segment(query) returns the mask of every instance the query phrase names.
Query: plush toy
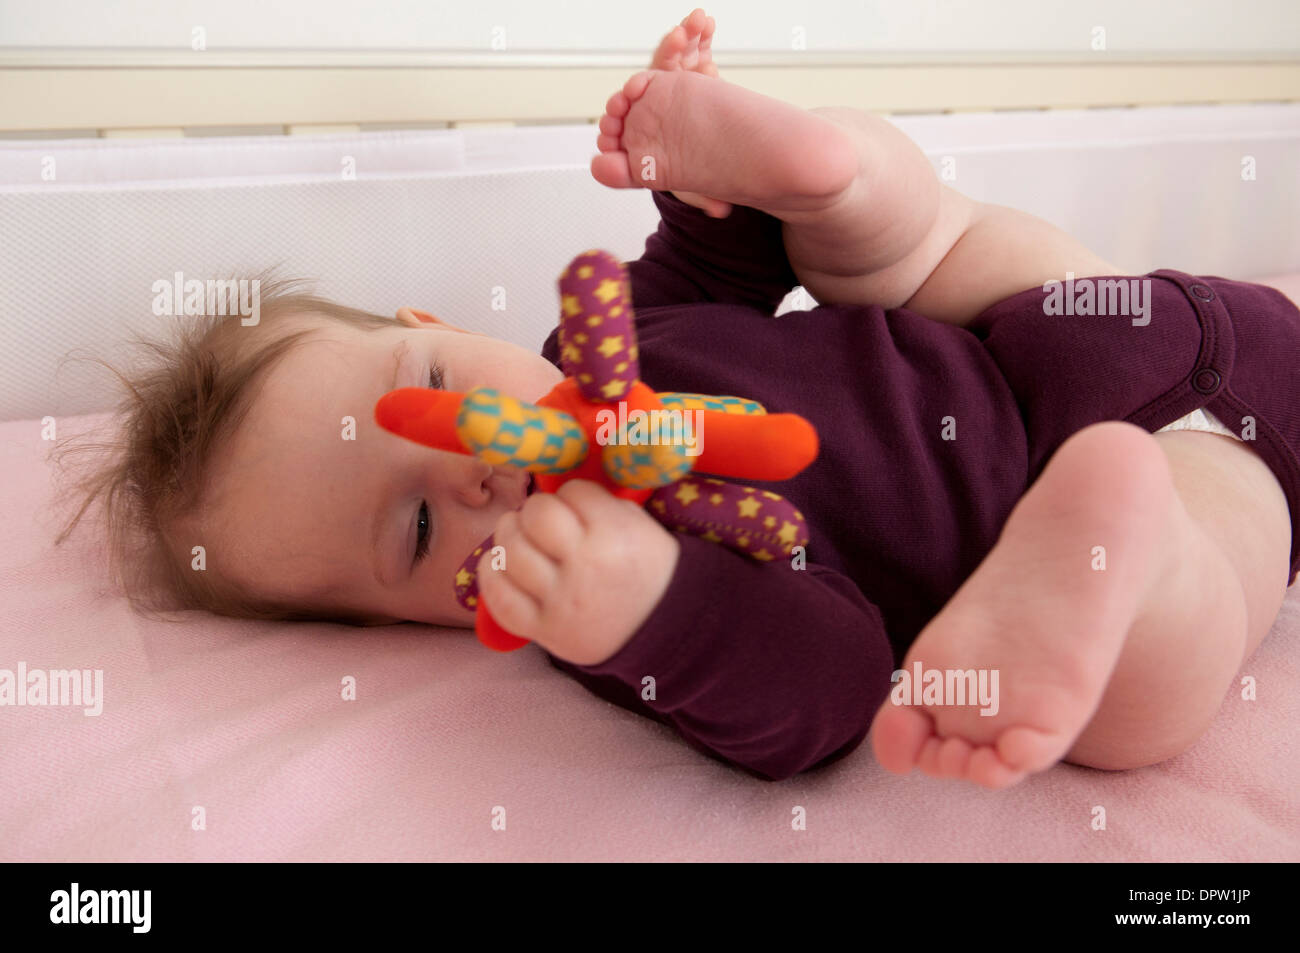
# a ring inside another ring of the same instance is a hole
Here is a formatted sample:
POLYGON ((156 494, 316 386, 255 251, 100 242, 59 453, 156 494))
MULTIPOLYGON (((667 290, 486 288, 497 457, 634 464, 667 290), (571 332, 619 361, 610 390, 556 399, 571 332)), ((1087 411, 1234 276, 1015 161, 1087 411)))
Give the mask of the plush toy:
MULTIPOLYGON (((787 480, 810 464, 819 450, 816 431, 804 418, 791 414, 768 414, 759 403, 741 398, 655 392, 639 380, 638 350, 626 271, 620 261, 602 251, 592 249, 575 258, 559 279, 561 306, 559 345, 565 379, 534 405, 483 387, 463 394, 407 387, 384 394, 375 407, 376 423, 391 432, 436 449, 477 455, 492 465, 508 465, 532 472, 537 490, 554 493, 566 480, 580 478, 597 482, 617 496, 642 503, 655 518, 671 530, 696 535, 761 561, 773 560, 809 540, 803 514, 778 494, 724 482, 716 477, 738 477, 767 481, 787 480)), ((476 574, 480 558, 493 549, 491 535, 462 563, 453 584, 459 604, 476 612, 476 635, 490 648, 507 652, 528 643, 496 624, 478 593, 476 574)))

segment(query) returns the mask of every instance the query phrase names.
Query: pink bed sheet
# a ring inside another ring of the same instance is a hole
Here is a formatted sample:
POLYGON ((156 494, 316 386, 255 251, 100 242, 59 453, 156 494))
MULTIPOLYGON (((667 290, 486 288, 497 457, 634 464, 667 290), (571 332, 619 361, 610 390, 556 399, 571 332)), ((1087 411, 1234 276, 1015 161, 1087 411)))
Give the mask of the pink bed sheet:
MULTIPOLYGON (((638 860, 1155 861, 1300 859, 1300 586, 1292 588, 1273 631, 1242 671, 1258 682, 1257 701, 1230 690, 1208 733, 1185 754, 1158 766, 1121 774, 1063 765, 1000 794, 916 775, 899 779, 877 767, 866 744, 836 765, 776 784, 759 781, 699 755, 661 726, 593 697, 550 665, 534 647, 501 657, 480 647, 469 632, 411 624, 367 629, 325 624, 244 622, 191 612, 179 623, 149 621, 132 613, 122 596, 105 589, 100 544, 89 534, 55 550, 51 475, 39 421, 0 423, 4 541, 0 556, 0 669, 103 669, 103 714, 53 707, 0 707, 0 859, 29 861, 262 860, 638 860), (341 700, 341 685, 355 677, 356 701, 341 700), (806 810, 807 830, 791 829, 795 808, 806 810), (1105 830, 1092 826, 1097 807, 1105 809, 1105 830)), ((63 429, 98 418, 60 420, 63 429)))

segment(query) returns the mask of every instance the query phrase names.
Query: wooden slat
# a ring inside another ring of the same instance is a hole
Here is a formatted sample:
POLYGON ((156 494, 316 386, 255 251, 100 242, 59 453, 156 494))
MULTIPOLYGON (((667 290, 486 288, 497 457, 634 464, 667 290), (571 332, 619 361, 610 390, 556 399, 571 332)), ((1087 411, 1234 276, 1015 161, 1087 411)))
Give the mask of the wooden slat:
POLYGON ((513 127, 516 123, 512 120, 459 120, 449 123, 450 128, 479 128, 502 127, 513 127))
POLYGON ((359 123, 312 123, 310 124, 292 124, 286 126, 284 132, 288 135, 324 135, 344 133, 356 133, 360 131, 359 123))
POLYGON ((123 129, 115 128, 99 129, 99 137, 104 138, 177 138, 184 137, 184 130, 178 127, 156 127, 154 128, 127 128, 123 129))
MULTIPOLYGON (((497 122, 600 116, 605 101, 629 76, 628 68, 383 68, 154 68, 0 68, 0 130, 97 129, 147 129, 238 124, 352 124, 362 122, 497 122)), ((912 65, 890 63, 816 67, 738 67, 725 71, 729 80, 800 106, 845 105, 872 111, 925 111, 1300 100, 1300 61, 1120 63, 971 63, 912 65)))

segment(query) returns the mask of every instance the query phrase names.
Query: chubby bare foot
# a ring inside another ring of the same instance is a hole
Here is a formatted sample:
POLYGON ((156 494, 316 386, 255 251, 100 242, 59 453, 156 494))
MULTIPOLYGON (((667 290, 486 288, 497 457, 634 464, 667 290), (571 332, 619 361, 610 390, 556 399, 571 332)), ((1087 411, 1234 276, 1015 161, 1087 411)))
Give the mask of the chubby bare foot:
MULTIPOLYGON (((718 77, 718 69, 712 58, 712 40, 716 27, 714 18, 706 15, 702 9, 696 8, 665 36, 652 57, 650 69, 667 71, 676 70, 693 71, 709 77, 718 77)), ((723 218, 730 214, 732 206, 728 203, 693 192, 678 191, 673 193, 679 199, 706 212, 710 217, 723 218)), ((617 141, 622 129, 622 120, 614 118, 607 113, 600 122, 601 137, 598 141, 598 148, 603 152, 617 149, 617 141)))
POLYGON ((637 72, 607 103, 598 146, 602 153, 591 160, 592 176, 607 187, 683 191, 709 196, 718 202, 749 206, 773 213, 815 212, 829 206, 851 185, 858 172, 859 155, 853 137, 838 124, 819 115, 699 73, 679 70, 637 72))
POLYGON ((1101 701, 1130 629, 1138 622, 1169 611, 1169 600, 1190 601, 1185 588, 1170 584, 1178 575, 1179 546, 1194 527, 1174 488, 1167 460, 1152 436, 1129 423, 1109 422, 1085 428, 1065 442, 1012 512, 995 547, 943 609, 921 632, 904 660, 903 670, 912 676, 919 661, 922 672, 998 672, 995 714, 983 714, 973 700, 958 708, 950 698, 914 706, 911 691, 896 704, 902 681, 876 715, 871 734, 876 758, 889 771, 908 774, 915 766, 934 777, 963 778, 992 789, 1005 787, 1062 759, 1088 724, 1101 701))

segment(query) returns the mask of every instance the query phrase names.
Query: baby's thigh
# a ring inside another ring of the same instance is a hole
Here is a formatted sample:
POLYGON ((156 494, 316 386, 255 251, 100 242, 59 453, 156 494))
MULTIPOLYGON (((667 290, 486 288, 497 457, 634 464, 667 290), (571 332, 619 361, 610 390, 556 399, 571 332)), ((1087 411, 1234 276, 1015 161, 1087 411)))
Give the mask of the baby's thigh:
POLYGON ((881 118, 848 107, 824 107, 811 110, 847 132, 858 154, 858 172, 853 182, 827 206, 805 212, 781 214, 786 252, 799 281, 822 303, 900 307, 919 288, 965 227, 970 200, 942 186, 924 153, 900 130, 881 118))
POLYGON ((1245 596, 1249 615, 1245 657, 1249 656, 1268 632, 1280 608, 1287 586, 1291 540, 1291 520, 1287 500, 1280 484, 1270 467, 1245 443, 1220 434, 1183 430, 1153 434, 1169 460, 1173 482, 1188 512, 1225 553, 1236 568, 1245 596))

